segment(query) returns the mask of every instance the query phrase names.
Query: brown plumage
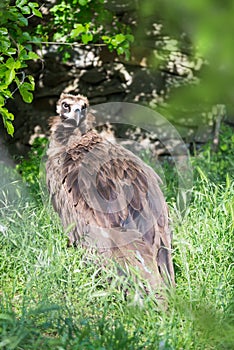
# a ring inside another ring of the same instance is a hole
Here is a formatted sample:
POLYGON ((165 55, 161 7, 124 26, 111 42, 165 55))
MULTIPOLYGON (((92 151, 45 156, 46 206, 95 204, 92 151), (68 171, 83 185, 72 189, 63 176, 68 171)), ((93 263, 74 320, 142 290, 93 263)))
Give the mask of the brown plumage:
POLYGON ((69 228, 69 244, 80 244, 97 249, 101 253, 108 257, 113 257, 122 264, 130 265, 137 270, 143 278, 148 280, 153 288, 159 287, 166 282, 174 283, 174 273, 171 255, 171 236, 168 221, 168 209, 159 185, 161 180, 154 171, 135 155, 120 145, 111 143, 102 137, 92 128, 94 124, 94 117, 87 111, 88 101, 84 96, 78 95, 62 94, 57 105, 58 116, 51 121, 51 134, 47 164, 47 184, 53 205, 60 216, 65 229, 69 228))

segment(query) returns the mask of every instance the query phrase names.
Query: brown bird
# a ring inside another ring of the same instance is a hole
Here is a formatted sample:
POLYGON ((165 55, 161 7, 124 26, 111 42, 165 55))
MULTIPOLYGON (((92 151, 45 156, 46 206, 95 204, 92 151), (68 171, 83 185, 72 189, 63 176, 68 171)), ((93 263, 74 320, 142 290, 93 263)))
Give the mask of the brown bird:
POLYGON ((166 284, 174 284, 174 273, 171 252, 171 234, 168 222, 168 209, 159 185, 161 181, 157 174, 139 158, 131 152, 120 145, 111 143, 94 130, 95 117, 86 110, 89 104, 87 98, 81 95, 62 94, 57 104, 57 110, 58 116, 54 117, 51 123, 51 132, 50 143, 47 153, 46 175, 48 188, 54 208, 60 216, 64 227, 69 233, 69 241, 71 245, 78 244, 95 249, 107 257, 112 257, 124 266, 132 266, 154 289, 166 284))

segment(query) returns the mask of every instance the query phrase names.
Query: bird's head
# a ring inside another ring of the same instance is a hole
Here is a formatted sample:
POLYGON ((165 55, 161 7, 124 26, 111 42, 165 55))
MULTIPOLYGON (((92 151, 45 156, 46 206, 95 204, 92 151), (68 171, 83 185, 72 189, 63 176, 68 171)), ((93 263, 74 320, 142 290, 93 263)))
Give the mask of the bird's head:
POLYGON ((84 120, 86 116, 87 112, 87 108, 89 105, 88 99, 85 97, 81 95, 74 95, 62 93, 57 103, 57 112, 63 120, 73 120, 75 121, 77 126, 79 126, 82 120, 84 120))

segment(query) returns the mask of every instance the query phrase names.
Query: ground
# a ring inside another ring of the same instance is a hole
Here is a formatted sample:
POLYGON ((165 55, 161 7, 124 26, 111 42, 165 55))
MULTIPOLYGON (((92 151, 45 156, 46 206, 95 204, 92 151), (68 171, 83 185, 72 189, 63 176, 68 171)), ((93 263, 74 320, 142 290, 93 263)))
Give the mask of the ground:
POLYGON ((234 349, 233 314, 233 225, 234 219, 233 144, 231 129, 225 128, 222 135, 220 152, 212 154, 208 146, 201 152, 190 158, 194 171, 194 179, 191 200, 183 215, 176 209, 175 186, 172 170, 170 164, 164 164, 165 176, 168 184, 166 194, 173 224, 174 245, 174 263, 176 275, 176 289, 167 294, 167 308, 158 306, 153 295, 147 295, 140 293, 138 285, 128 286, 128 296, 126 296, 123 277, 120 282, 113 264, 101 269, 96 255, 89 255, 81 248, 67 248, 67 239, 62 230, 59 219, 44 196, 39 197, 39 184, 32 181, 27 184, 21 180, 13 169, 0 165, 1 182, 0 213, 0 349, 109 349, 196 349, 234 349))

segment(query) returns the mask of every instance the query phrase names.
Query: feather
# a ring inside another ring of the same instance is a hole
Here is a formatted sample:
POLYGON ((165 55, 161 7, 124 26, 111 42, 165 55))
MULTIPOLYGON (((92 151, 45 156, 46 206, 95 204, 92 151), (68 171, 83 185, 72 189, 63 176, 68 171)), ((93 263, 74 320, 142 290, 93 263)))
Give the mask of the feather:
POLYGON ((55 210, 59 213, 65 230, 69 230, 68 235, 71 244, 82 244, 95 247, 100 253, 118 260, 124 265, 128 264, 138 269, 142 277, 148 280, 153 288, 168 282, 168 277, 173 285, 174 282, 174 273, 171 252, 171 236, 168 224, 168 209, 164 198, 159 186, 161 180, 155 172, 135 155, 118 144, 113 144, 99 135, 92 127, 94 119, 88 112, 79 125, 75 125, 75 108, 73 104, 81 107, 88 103, 86 98, 80 95, 76 96, 63 94, 59 100, 57 109, 60 115, 51 120, 51 134, 46 167, 47 171, 47 184, 55 210), (71 112, 67 113, 63 112, 61 105, 64 98, 70 106, 71 112))

